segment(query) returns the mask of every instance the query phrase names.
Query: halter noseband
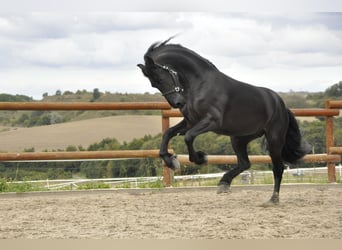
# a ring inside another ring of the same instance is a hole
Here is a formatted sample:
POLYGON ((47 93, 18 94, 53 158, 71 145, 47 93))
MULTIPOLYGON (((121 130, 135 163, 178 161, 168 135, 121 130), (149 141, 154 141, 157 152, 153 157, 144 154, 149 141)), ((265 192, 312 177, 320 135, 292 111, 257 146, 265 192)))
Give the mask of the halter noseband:
POLYGON ((155 65, 167 71, 171 76, 173 80, 174 86, 175 86, 174 89, 167 91, 164 93, 162 93, 162 96, 165 96, 174 93, 179 93, 184 91, 184 90, 181 86, 180 81, 179 83, 178 73, 167 66, 158 64, 159 63, 155 63, 155 65))

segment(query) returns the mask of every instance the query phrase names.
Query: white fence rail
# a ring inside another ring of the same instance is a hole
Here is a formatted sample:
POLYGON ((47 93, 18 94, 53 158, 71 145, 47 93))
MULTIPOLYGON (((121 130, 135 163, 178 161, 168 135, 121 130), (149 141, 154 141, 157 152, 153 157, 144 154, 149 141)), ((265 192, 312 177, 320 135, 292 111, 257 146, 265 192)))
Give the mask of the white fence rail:
MULTIPOLYGON (((136 188, 141 184, 154 182, 158 181, 162 181, 162 176, 157 177, 140 177, 118 178, 85 179, 71 179, 49 180, 25 181, 10 182, 18 184, 23 183, 39 184, 50 190, 56 190, 68 187, 72 189, 77 189, 80 185, 88 183, 96 183, 100 182, 106 184, 112 185, 114 187, 125 183, 129 183, 129 187, 136 188)), ((320 178, 324 181, 326 178, 327 167, 321 167, 317 168, 305 168, 287 169, 284 171, 283 182, 289 182, 297 180, 305 181, 306 180, 316 180, 320 178)), ((258 184, 268 178, 272 182, 272 171, 255 171, 246 171, 240 174, 240 177, 236 178, 238 184, 258 184)), ((217 179, 222 177, 224 173, 220 173, 202 174, 190 175, 174 176, 174 181, 177 182, 183 181, 194 182, 211 179, 217 179)), ((342 166, 336 166, 336 174, 338 180, 342 181, 342 166)))

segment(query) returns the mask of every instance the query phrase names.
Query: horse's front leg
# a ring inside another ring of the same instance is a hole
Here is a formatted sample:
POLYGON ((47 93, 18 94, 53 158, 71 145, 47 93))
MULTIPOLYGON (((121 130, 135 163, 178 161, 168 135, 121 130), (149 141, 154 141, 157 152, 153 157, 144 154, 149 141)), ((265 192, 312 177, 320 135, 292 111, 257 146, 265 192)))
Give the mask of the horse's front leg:
POLYGON ((185 142, 187 146, 189 154, 189 159, 190 161, 200 165, 200 164, 204 164, 208 162, 207 156, 204 152, 200 151, 196 152, 193 146, 194 138, 200 134, 201 134, 212 130, 214 123, 209 119, 204 119, 198 123, 193 127, 186 132, 185 137, 185 142))
POLYGON ((159 154, 160 156, 168 167, 174 170, 175 168, 179 168, 179 163, 174 155, 170 154, 168 151, 168 146, 170 139, 177 135, 178 134, 183 134, 185 133, 187 129, 187 125, 185 120, 182 120, 181 122, 174 126, 166 130, 163 136, 159 154))

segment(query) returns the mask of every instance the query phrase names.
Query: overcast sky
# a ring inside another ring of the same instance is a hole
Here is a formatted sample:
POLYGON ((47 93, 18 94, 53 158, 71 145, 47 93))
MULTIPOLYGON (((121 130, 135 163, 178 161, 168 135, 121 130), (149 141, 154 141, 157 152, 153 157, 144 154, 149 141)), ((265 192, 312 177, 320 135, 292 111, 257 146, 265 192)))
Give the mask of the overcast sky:
POLYGON ((249 12, 184 12, 177 11, 169 12, 156 11, 152 12, 140 11, 74 11, 27 10, 18 12, 8 11, 0 11, 0 93, 23 94, 39 100, 44 92, 54 94, 58 89, 63 92, 98 88, 102 91, 135 93, 156 92, 135 65, 143 62, 143 55, 152 42, 164 40, 175 34, 179 34, 172 42, 188 47, 211 61, 224 73, 236 79, 256 85, 270 88, 277 91, 322 91, 331 85, 342 80, 342 12, 307 12, 303 11, 283 13, 253 11, 249 12))

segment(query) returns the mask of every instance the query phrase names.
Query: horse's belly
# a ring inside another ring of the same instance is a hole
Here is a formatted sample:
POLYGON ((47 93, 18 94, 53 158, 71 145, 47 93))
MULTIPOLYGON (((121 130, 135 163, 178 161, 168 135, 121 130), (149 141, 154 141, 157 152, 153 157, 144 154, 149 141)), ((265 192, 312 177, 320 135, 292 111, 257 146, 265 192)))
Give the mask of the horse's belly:
POLYGON ((243 136, 258 135, 262 136, 264 134, 264 130, 263 129, 255 130, 227 130, 221 129, 223 130, 218 130, 212 131, 218 134, 230 136, 243 136))
POLYGON ((222 134, 233 136, 243 136, 259 134, 263 134, 263 133, 265 126, 265 119, 262 118, 264 117, 259 117, 259 119, 249 119, 252 117, 243 117, 243 119, 226 119, 223 124, 221 128, 217 130, 217 133, 222 134))

